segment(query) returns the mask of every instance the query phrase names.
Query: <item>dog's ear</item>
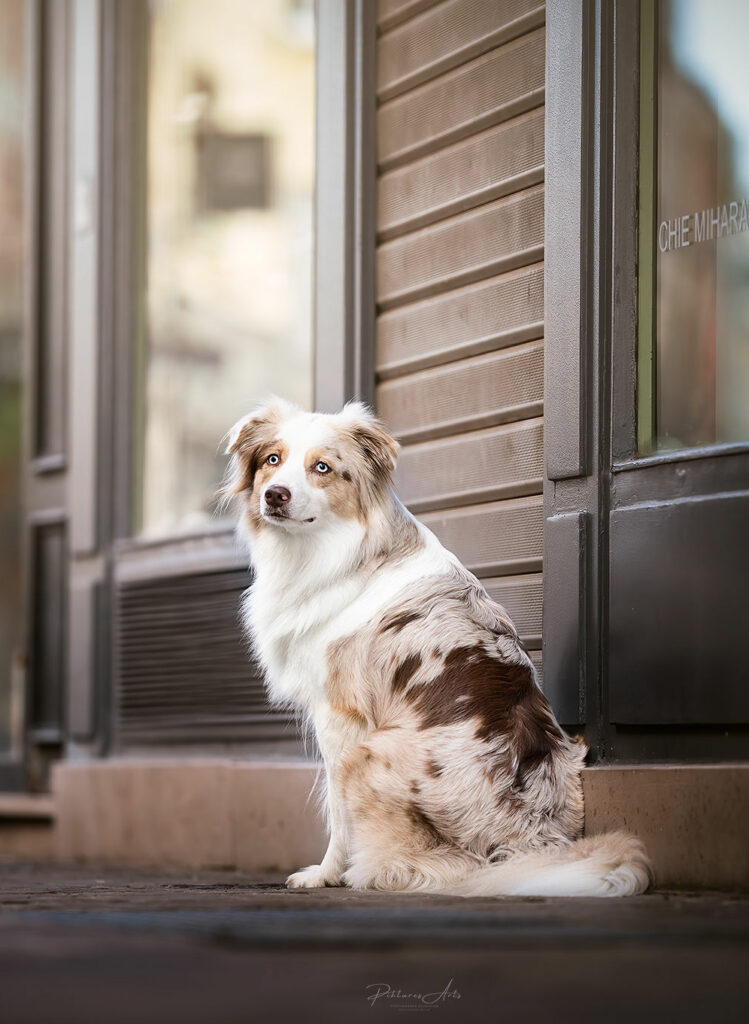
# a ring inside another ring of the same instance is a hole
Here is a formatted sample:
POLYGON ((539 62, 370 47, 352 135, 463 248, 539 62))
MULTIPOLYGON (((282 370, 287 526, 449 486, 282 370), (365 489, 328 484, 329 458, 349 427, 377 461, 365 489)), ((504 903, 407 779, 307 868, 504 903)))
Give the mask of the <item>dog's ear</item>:
POLYGON ((396 465, 400 445, 389 433, 385 427, 363 403, 351 402, 345 406, 340 416, 355 443, 367 460, 378 482, 389 485, 396 465))
POLYGON ((294 412, 294 406, 280 399, 273 398, 261 407, 238 421, 225 436, 225 454, 230 455, 231 459, 226 481, 223 490, 227 496, 245 491, 252 490, 255 474, 258 468, 258 453, 263 444, 271 440, 280 423, 294 412))

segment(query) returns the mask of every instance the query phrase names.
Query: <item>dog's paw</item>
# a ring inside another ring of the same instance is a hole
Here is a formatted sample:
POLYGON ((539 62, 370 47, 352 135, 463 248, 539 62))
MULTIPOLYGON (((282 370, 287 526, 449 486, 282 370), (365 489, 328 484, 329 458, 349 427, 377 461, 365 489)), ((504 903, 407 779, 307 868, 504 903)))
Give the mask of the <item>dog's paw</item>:
POLYGON ((313 888, 330 886, 334 886, 340 884, 340 880, 331 878, 325 874, 321 865, 311 865, 289 876, 285 883, 288 888, 313 888))

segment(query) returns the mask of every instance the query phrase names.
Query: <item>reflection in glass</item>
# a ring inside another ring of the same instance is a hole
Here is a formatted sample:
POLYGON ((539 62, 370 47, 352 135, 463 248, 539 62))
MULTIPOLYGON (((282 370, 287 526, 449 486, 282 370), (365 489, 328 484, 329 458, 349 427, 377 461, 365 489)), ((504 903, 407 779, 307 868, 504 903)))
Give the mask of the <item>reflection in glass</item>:
POLYGON ((311 298, 312 196, 314 165, 314 17, 312 0, 214 0, 208 7, 200 0, 161 0, 151 4, 147 136, 147 267, 145 433, 142 473, 142 533, 152 536, 197 529, 214 522, 215 496, 224 468, 219 442, 230 426, 270 392, 277 392, 307 408, 311 401, 311 298))
POLYGON ((21 655, 19 649, 21 626, 21 565, 19 552, 21 533, 21 377, 23 325, 24 191, 24 132, 28 111, 25 84, 25 0, 4 0, 0 7, 0 226, 0 399, 0 755, 15 754, 21 726, 19 705, 14 699, 20 692, 21 655))
POLYGON ((655 280, 655 425, 653 447, 670 449, 720 442, 749 440, 749 155, 749 63, 746 59, 746 40, 749 36, 749 5, 741 0, 662 0, 657 9, 656 206, 654 222, 655 280))

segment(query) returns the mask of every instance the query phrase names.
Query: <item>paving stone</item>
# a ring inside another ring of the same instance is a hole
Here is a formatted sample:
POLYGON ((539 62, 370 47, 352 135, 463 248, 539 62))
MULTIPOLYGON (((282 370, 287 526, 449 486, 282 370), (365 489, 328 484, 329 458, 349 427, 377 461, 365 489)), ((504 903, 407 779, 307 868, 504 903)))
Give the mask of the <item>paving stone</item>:
POLYGON ((182 1022, 327 1021, 392 1020, 397 1013, 431 1013, 437 1021, 576 1021, 743 1021, 749 995, 749 897, 734 894, 661 892, 626 900, 466 899, 435 895, 358 893, 345 889, 285 890, 281 878, 224 872, 170 874, 84 867, 0 864, 0 1020, 5 1024, 112 1024, 182 1022))

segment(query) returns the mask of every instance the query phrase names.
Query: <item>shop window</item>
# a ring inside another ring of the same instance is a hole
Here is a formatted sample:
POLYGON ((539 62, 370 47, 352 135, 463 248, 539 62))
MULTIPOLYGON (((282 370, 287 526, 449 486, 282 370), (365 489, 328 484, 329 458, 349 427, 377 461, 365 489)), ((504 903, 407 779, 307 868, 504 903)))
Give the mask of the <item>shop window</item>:
POLYGON ((147 106, 146 285, 143 374, 138 416, 141 423, 139 533, 147 537, 205 530, 216 523, 216 494, 224 469, 220 440, 232 423, 274 390, 307 408, 311 403, 312 357, 311 330, 312 202, 314 167, 314 17, 312 0, 212 1, 208 18, 202 0, 161 0, 150 5, 147 106))
POLYGON ((641 453, 749 440, 749 136, 749 71, 745 41, 749 33, 749 6, 742 0, 659 0, 642 0, 641 9, 640 186, 638 418, 638 442, 641 453))

